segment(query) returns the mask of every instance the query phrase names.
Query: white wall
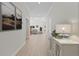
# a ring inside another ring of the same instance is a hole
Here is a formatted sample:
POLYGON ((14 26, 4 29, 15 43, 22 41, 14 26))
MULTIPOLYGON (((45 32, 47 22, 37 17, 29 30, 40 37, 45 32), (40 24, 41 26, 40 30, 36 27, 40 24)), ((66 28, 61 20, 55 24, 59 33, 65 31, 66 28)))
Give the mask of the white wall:
POLYGON ((29 39, 30 37, 30 20, 28 19, 26 19, 26 28, 27 26, 26 31, 26 39, 29 39))
POLYGON ((30 19, 29 18, 28 12, 22 4, 24 3, 14 3, 17 7, 21 9, 23 13, 22 16, 23 14, 23 18, 22 23, 23 21, 22 26, 22 30, 18 30, 8 31, 0 32, 0 56, 3 55, 4 56, 5 55, 7 56, 10 55, 8 56, 13 55, 16 53, 17 49, 21 47, 24 43, 26 39, 26 27, 27 29, 26 24, 26 18, 30 19))
MULTIPOLYGON (((48 20, 51 19, 52 23, 49 23, 50 26, 52 26, 51 30, 53 30, 55 25, 57 24, 66 23, 66 24, 71 22, 71 19, 78 20, 78 3, 73 2, 75 3, 71 2, 53 2, 51 9, 49 12, 48 17, 47 15, 48 19, 47 17, 48 20)), ((48 30, 50 31, 50 29, 48 30)))
POLYGON ((47 26, 47 33, 48 39, 50 39, 52 30, 52 19, 48 17, 46 17, 47 23, 46 22, 47 26))

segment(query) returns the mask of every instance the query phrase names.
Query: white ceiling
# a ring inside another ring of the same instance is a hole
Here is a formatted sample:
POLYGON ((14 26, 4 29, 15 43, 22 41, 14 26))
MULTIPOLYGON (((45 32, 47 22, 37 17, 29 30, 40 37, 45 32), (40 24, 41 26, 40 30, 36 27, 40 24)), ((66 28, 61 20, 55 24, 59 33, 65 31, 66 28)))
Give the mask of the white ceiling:
POLYGON ((41 16, 42 17, 47 15, 52 5, 52 2, 41 2, 39 5, 38 2, 27 2, 25 3, 27 10, 28 8, 28 10, 30 14, 30 16, 41 16))

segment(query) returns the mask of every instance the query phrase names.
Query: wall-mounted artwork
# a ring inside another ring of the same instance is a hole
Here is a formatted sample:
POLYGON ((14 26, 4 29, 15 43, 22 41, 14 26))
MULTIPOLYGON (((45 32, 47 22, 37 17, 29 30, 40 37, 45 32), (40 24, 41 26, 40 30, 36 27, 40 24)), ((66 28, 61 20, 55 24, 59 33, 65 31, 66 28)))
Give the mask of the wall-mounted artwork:
POLYGON ((16 8, 16 29, 21 29, 22 27, 22 14, 20 10, 16 8))
POLYGON ((15 10, 14 6, 13 6, 9 3, 2 3, 1 6, 2 19, 2 29, 3 31, 8 30, 14 30, 15 28, 15 13, 14 15, 15 10))
POLYGON ((15 21, 13 16, 9 16, 3 15, 2 18, 2 30, 11 30, 15 29, 15 21))
POLYGON ((22 29, 22 13, 16 6, 11 3, 7 2, 3 2, 1 3, 0 1, 0 31, 14 30, 21 29, 22 29))

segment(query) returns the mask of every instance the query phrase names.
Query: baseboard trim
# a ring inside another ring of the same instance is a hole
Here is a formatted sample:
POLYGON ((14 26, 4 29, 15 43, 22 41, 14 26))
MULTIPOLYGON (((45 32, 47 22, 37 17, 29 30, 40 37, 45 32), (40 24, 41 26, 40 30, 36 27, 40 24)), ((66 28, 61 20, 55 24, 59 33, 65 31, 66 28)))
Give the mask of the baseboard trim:
POLYGON ((25 44, 25 40, 24 43, 12 54, 12 56, 16 56, 16 54, 20 51, 21 47, 22 49, 25 44))

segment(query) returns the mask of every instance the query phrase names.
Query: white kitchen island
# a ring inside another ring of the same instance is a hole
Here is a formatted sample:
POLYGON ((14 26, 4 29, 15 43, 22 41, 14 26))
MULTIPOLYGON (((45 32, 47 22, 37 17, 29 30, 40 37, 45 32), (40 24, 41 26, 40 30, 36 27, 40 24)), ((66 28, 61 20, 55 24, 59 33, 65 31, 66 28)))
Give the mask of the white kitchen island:
POLYGON ((52 49, 51 47, 52 56, 79 56, 79 41, 78 37, 74 36, 71 36, 73 37, 59 39, 58 38, 52 37, 51 42, 52 40, 52 49))

